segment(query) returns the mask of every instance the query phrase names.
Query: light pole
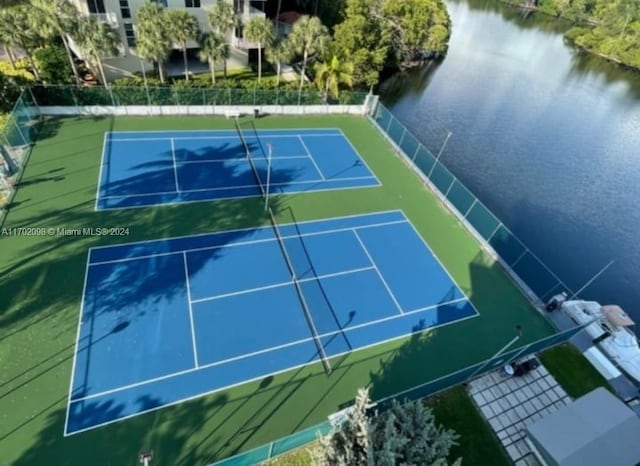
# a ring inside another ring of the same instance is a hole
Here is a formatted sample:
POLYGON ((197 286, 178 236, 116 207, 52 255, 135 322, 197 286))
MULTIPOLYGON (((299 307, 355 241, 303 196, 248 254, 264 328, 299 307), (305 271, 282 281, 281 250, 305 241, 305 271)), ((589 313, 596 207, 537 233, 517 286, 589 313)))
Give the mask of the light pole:
POLYGON ((476 375, 482 371, 486 366, 510 347, 518 341, 522 334, 522 328, 520 325, 516 325, 514 329, 516 334, 513 339, 512 339, 481 366, 476 370, 467 378, 465 383, 468 383, 476 375))
POLYGON ((452 134, 452 132, 451 131, 447 131, 447 136, 440 149, 440 150, 437 155, 435 161, 426 177, 430 179, 433 171, 438 163, 444 149, 448 141, 452 134))

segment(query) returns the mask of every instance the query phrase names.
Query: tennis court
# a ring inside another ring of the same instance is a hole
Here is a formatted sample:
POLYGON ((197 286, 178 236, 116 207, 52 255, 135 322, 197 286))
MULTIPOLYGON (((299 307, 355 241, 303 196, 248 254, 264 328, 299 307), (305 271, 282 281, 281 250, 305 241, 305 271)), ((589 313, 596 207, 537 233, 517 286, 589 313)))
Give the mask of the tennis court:
POLYGON ((331 372, 336 356, 410 334, 476 316, 477 311, 430 250, 401 210, 375 213, 168 239, 93 248, 89 251, 65 432, 69 435, 218 390, 319 361, 331 372))
POLYGON ((379 182, 340 129, 319 129, 257 130, 251 125, 236 122, 237 130, 173 131, 109 131, 104 136, 100 177, 96 200, 96 210, 117 209, 210 200, 250 197, 261 195, 260 187, 256 182, 256 175, 271 193, 296 193, 378 186, 379 182))

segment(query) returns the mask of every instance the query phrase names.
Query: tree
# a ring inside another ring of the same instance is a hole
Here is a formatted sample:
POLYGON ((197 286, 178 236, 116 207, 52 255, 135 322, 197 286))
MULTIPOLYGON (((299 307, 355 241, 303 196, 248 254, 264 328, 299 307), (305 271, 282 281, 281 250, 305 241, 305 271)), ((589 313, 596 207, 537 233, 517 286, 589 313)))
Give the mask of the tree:
POLYGON ((229 48, 223 36, 216 32, 212 32, 210 33, 202 34, 199 41, 201 48, 199 55, 200 60, 209 64, 211 74, 212 84, 215 85, 215 63, 220 60, 226 60, 229 55, 229 48))
MULTIPOLYGON (((235 12, 232 4, 224 0, 218 0, 208 9, 208 19, 210 28, 214 31, 221 35, 226 39, 230 30, 239 25, 239 17, 235 12)), ((228 54, 224 58, 224 77, 227 78, 227 64, 228 54)))
POLYGON ((171 50, 172 46, 171 38, 169 32, 164 8, 156 3, 149 2, 144 4, 138 11, 138 27, 136 37, 136 50, 138 55, 142 58, 157 63, 161 83, 164 83, 163 63, 167 58, 171 50))
POLYGON ((381 1, 361 0, 348 0, 344 21, 336 26, 334 36, 336 45, 343 55, 347 56, 354 66, 354 83, 372 88, 378 83, 380 74, 385 64, 390 48, 390 35, 382 20, 381 1))
POLYGON ((348 61, 339 56, 334 50, 328 54, 327 59, 316 64, 316 82, 319 88, 325 92, 325 101, 331 96, 337 98, 339 94, 339 88, 340 84, 345 84, 350 87, 353 86, 353 82, 354 64, 348 61))
POLYGON ((24 6, 17 6, 10 8, 0 10, 0 39, 5 46, 5 52, 9 58, 14 70, 15 70, 15 63, 11 51, 8 47, 16 46, 22 48, 37 80, 40 80, 40 75, 33 59, 32 52, 37 37, 31 28, 30 16, 30 10, 24 6))
POLYGON ((302 90, 306 76, 306 69, 309 57, 321 50, 328 41, 328 30, 320 21, 317 17, 306 16, 303 16, 294 24, 289 38, 295 46, 296 51, 303 55, 303 63, 301 72, 300 87, 300 91, 302 90))
POLYGON ((76 37, 77 43, 86 55, 86 59, 90 66, 96 66, 99 72, 104 86, 107 87, 107 81, 102 60, 104 55, 113 56, 119 54, 118 46, 120 41, 118 32, 94 16, 83 17, 79 22, 76 37))
POLYGON ((273 36, 273 25, 270 20, 263 17, 254 17, 246 26, 244 32, 245 36, 252 42, 258 43, 258 84, 261 80, 262 68, 262 48, 268 45, 273 36))
POLYGON ((80 84, 80 78, 73 54, 69 45, 68 32, 77 30, 77 22, 80 15, 76 7, 70 2, 66 0, 32 0, 32 15, 30 15, 31 24, 31 28, 36 34, 45 39, 50 39, 58 36, 61 39, 71 67, 76 83, 80 84))
POLYGON ((442 40, 442 27, 449 31, 449 18, 444 4, 430 0, 406 0, 399 2, 392 0, 383 0, 383 20, 391 35, 392 46, 395 53, 398 66, 403 69, 415 66, 423 62, 426 57, 443 55, 447 50, 448 35, 442 40), (437 40, 431 37, 435 35, 437 40))
POLYGON ((277 85, 280 86, 281 73, 282 65, 292 59, 295 54, 294 48, 289 40, 281 38, 274 41, 266 51, 267 59, 275 65, 277 74, 277 85))
POLYGON ((60 46, 54 45, 47 45, 34 51, 33 57, 37 67, 40 71, 41 79, 45 82, 51 84, 64 84, 69 83, 72 72, 66 53, 60 46))
MULTIPOLYGON (((378 466, 419 465, 446 466, 450 448, 457 444, 458 435, 454 431, 438 426, 432 412, 420 400, 407 402, 403 404, 394 401, 389 411, 382 414, 371 413, 372 404, 369 397, 369 389, 359 389, 354 406, 348 411, 346 419, 342 425, 326 436, 320 436, 316 447, 311 453, 313 464, 319 466, 331 466, 374 465, 378 466)), ((460 458, 453 465, 461 465, 460 458)))
POLYGON ((189 80, 187 53, 187 40, 195 40, 199 37, 200 31, 199 25, 196 17, 183 10, 172 9, 167 12, 166 16, 168 31, 172 39, 179 44, 182 51, 185 70, 185 80, 189 80))

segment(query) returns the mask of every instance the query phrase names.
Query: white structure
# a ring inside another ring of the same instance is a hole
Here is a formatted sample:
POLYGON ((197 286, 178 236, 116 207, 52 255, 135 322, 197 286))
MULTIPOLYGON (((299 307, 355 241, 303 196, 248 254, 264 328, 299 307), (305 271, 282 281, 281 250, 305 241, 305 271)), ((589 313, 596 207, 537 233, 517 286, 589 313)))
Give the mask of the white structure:
MULTIPOLYGON (((131 75, 144 67, 146 72, 153 69, 153 64, 149 62, 143 62, 136 56, 135 47, 135 33, 137 25, 137 11, 147 0, 70 0, 83 15, 95 15, 119 31, 122 45, 120 56, 106 59, 104 65, 109 79, 131 75)), ((230 45, 230 57, 228 63, 230 69, 248 66, 248 50, 257 48, 257 45, 244 40, 242 33, 242 26, 230 32, 227 39, 230 45)), ((197 18, 203 31, 209 30, 208 25, 206 8, 214 4, 216 0, 154 0, 170 9, 184 9, 197 18)), ((244 25, 254 17, 266 17, 262 9, 266 0, 224 0, 233 3, 235 11, 240 15, 241 21, 244 25)), ((198 44, 191 40, 188 44, 189 49, 198 49, 198 44)), ((82 53, 71 40, 74 51, 81 58, 82 53)), ((203 69, 207 70, 207 65, 203 65, 203 69)))

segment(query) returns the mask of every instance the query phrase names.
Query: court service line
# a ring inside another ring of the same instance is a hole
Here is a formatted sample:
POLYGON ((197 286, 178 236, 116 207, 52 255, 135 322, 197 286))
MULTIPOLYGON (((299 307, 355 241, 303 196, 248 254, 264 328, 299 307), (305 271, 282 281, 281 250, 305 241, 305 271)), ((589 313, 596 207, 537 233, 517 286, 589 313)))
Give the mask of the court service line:
POLYGON ((182 192, 180 190, 178 179, 177 164, 175 150, 175 145, 174 140, 172 137, 170 140, 171 150, 173 162, 174 176, 176 188, 176 192, 178 193, 182 192))
POLYGON ((375 269, 384 286, 401 314, 405 314, 402 308, 390 288, 376 264, 373 258, 370 254, 364 243, 358 234, 356 228, 353 228, 352 230, 363 250, 371 262, 375 269))
POLYGON ((343 139, 346 140, 348 144, 366 168, 372 175, 380 185, 382 184, 378 178, 375 174, 375 173, 370 167, 366 161, 360 154, 354 146, 351 141, 346 135, 341 128, 338 128, 338 130, 343 139))
MULTIPOLYGON (((306 338, 282 344, 218 361, 202 365, 198 368, 185 369, 171 374, 167 374, 135 383, 74 399, 73 402, 83 401, 126 390, 151 383, 153 383, 205 369, 248 358, 273 351, 297 345, 314 341, 314 337, 306 338)), ((469 301, 459 297, 458 299, 435 304, 411 311, 401 315, 395 315, 378 319, 349 327, 339 330, 318 335, 320 339, 337 335, 343 333, 347 333, 353 330, 404 317, 410 315, 453 304, 463 301, 469 301)), ((356 349, 358 350, 362 349, 365 347, 356 349)), ((381 344, 382 342, 374 344, 381 344)))
MULTIPOLYGON (((235 296, 256 292, 292 285, 295 283, 291 280, 288 281, 249 289, 245 289, 240 291, 225 293, 209 297, 201 298, 192 301, 190 302, 195 304, 235 296)), ((297 280, 300 283, 315 281, 323 279, 341 276, 375 269, 372 265, 367 267, 364 267, 326 274, 297 280)))
MULTIPOLYGON (((141 259, 147 259, 177 254, 197 252, 215 249, 219 249, 277 241, 275 235, 265 239, 253 240, 222 244, 167 252, 115 259, 103 261, 91 262, 89 266, 125 262, 141 259)), ((339 228, 301 234, 285 235, 281 237, 284 239, 311 237, 348 231, 352 231, 354 227, 339 228)), ((363 229, 380 227, 402 223, 406 223, 406 220, 397 220, 360 226, 357 228, 363 229)), ((94 248, 97 249, 107 247, 122 247, 131 244, 140 244, 145 242, 138 242, 136 243, 126 243, 119 245, 114 245, 94 248)), ((146 242, 163 242, 173 240, 170 238, 163 240, 152 240, 146 242)), ((173 239, 174 240, 190 238, 188 237, 178 237, 173 239)), ((197 237, 202 235, 193 235, 197 237)))
POLYGON ((193 351, 194 359, 194 364, 196 369, 200 367, 198 358, 195 331, 195 326, 194 322, 190 286, 189 275, 186 251, 182 253, 183 257, 185 276, 185 283, 186 287, 188 304, 190 323, 191 335, 193 351))
POLYGON ((298 139, 299 139, 302 145, 315 168, 322 178, 322 180, 327 180, 317 164, 313 156, 306 145, 301 135, 298 135, 298 139))
MULTIPOLYGON (((237 134, 234 130, 224 129, 188 129, 184 130, 124 130, 108 131, 107 134, 130 134, 134 133, 143 134, 168 133, 222 133, 237 134)), ((340 131, 340 127, 300 127, 298 128, 264 128, 257 130, 266 133, 277 132, 275 133, 290 132, 295 136, 299 132, 303 132, 299 134, 312 134, 320 132, 336 132, 340 131)))
MULTIPOLYGON (((183 164, 213 163, 236 162, 243 162, 248 163, 246 157, 231 158, 212 160, 184 160, 179 163, 183 164)), ((272 157, 273 160, 290 159, 305 159, 309 157, 308 155, 302 155, 298 156, 278 156, 272 157)))

